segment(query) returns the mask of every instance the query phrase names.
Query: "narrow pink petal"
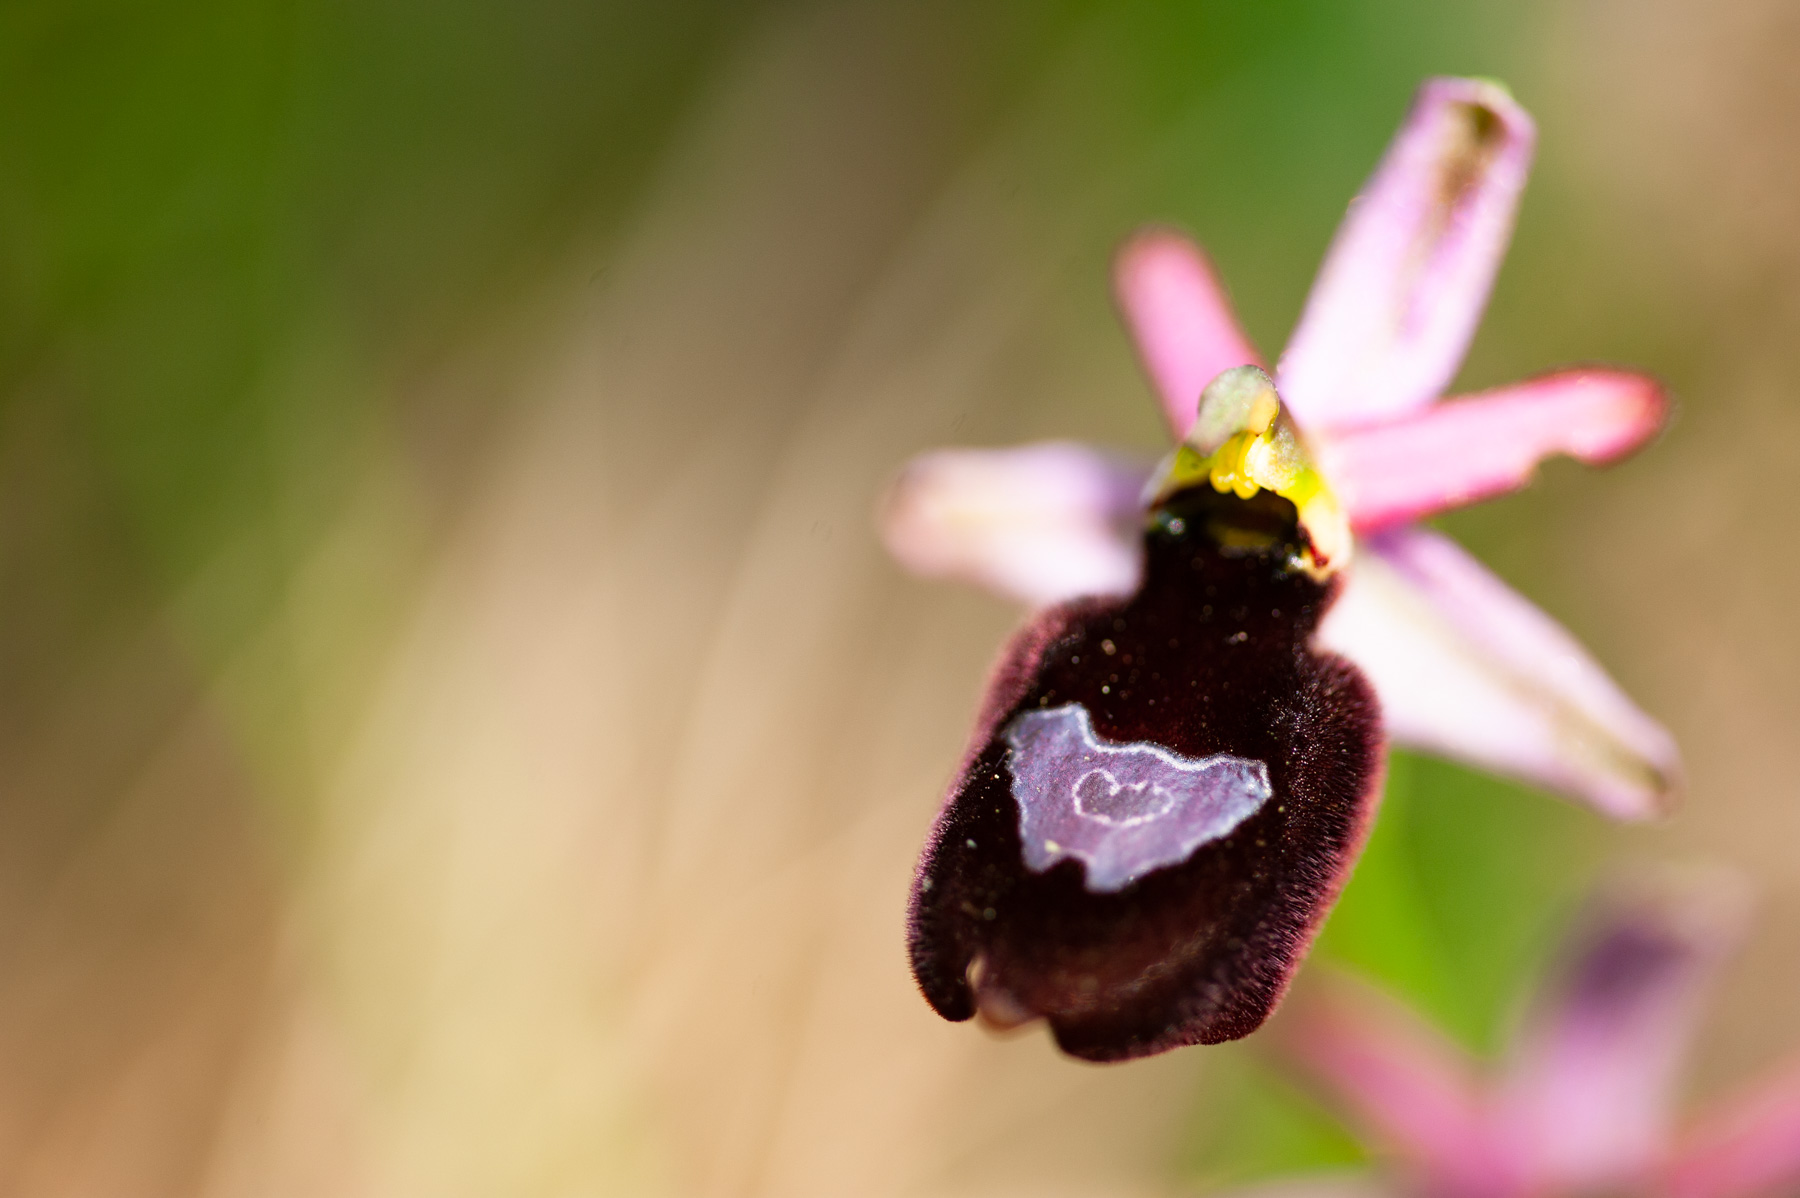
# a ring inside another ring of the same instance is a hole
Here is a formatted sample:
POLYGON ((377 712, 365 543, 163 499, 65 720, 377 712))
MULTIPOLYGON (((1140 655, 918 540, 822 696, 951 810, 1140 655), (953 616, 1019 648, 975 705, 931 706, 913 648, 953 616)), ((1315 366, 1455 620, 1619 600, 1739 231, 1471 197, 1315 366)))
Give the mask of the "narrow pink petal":
POLYGON ((1632 887, 1601 895, 1531 1009, 1516 1043, 1497 1111, 1512 1140, 1530 1153, 1533 1177, 1546 1192, 1593 1193, 1639 1185, 1666 1155, 1678 1071, 1718 968, 1739 939, 1748 906, 1742 881, 1733 875, 1705 873, 1676 878, 1639 879, 1632 887))
POLYGON ((1688 1137, 1665 1173, 1661 1191, 1673 1198, 1747 1198, 1800 1191, 1800 1061, 1704 1120, 1688 1137))
POLYGON ((1312 1076, 1325 1085, 1372 1140, 1398 1156, 1408 1172, 1422 1177, 1428 1192, 1463 1195, 1505 1194, 1513 1171, 1485 1125, 1477 1078, 1469 1062, 1455 1046, 1401 1006, 1370 991, 1341 982, 1299 1004, 1282 1027, 1285 1049, 1312 1076))
POLYGON ((1050 442, 1000 450, 951 449, 922 454, 906 466, 883 500, 879 520, 884 544, 902 565, 915 573, 976 583, 1009 598, 1040 606, 1083 595, 1130 593, 1137 584, 1140 566, 1136 525, 1141 516, 1140 492, 1149 469, 1072 443, 1050 442))
POLYGON ((1341 597, 1320 628, 1319 641, 1361 665, 1377 689, 1389 735, 1395 742, 1528 781, 1580 801, 1615 819, 1648 819, 1666 810, 1680 781, 1680 758, 1669 734, 1634 705, 1571 635, 1446 537, 1415 527, 1391 530, 1363 541, 1341 597))
POLYGON ((1499 84, 1441 77, 1424 83, 1395 141, 1340 227, 1279 367, 1277 386, 1303 427, 1329 428, 1385 419, 1413 410, 1436 398, 1454 375, 1471 340, 1510 236, 1516 207, 1528 173, 1535 136, 1532 121, 1499 84))
POLYGON ((1570 369, 1437 405, 1387 423, 1362 427, 1314 439, 1324 470, 1357 531, 1365 533, 1501 494, 1526 485, 1541 459, 1560 452, 1594 465, 1608 463, 1639 447, 1663 426, 1669 406, 1660 384, 1643 375, 1617 370, 1570 369))
POLYGON ((1121 247, 1114 265, 1115 295, 1143 364, 1157 391, 1174 440, 1182 440, 1194 420, 1201 391, 1221 372, 1235 366, 1262 364, 1262 359, 1241 330, 1228 299, 1208 259, 1196 244, 1179 232, 1159 227, 1139 231, 1121 247))

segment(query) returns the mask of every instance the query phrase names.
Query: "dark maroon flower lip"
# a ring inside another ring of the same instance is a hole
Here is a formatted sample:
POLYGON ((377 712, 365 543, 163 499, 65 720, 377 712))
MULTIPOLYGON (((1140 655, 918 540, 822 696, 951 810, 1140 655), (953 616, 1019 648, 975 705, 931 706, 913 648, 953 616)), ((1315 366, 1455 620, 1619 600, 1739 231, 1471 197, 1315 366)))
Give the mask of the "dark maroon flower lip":
MULTIPOLYGON (((1182 1045, 1237 1039, 1259 1026, 1277 1002, 1362 842, 1374 803, 1380 766, 1380 728, 1374 696, 1352 665, 1310 647, 1310 632, 1332 597, 1333 585, 1293 568, 1288 546, 1235 553, 1215 542, 1198 510, 1155 523, 1145 537, 1145 582, 1129 600, 1081 602, 1049 610, 1019 637, 1002 675, 1020 680, 957 782, 927 846, 913 894, 910 940, 914 971, 928 1000, 945 1018, 965 1019, 979 1011, 998 1025, 1044 1017, 1064 1051, 1094 1061, 1125 1060, 1182 1045)), ((1244 503, 1207 489, 1173 500, 1194 507, 1244 503)))

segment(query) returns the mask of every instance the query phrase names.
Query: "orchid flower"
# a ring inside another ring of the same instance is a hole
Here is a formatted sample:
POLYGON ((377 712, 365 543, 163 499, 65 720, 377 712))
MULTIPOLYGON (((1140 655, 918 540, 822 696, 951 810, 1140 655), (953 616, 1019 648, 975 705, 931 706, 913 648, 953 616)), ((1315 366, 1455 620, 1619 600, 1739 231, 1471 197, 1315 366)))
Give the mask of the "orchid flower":
POLYGON ((1739 888, 1709 877, 1635 886, 1600 896, 1532 1003, 1501 1067, 1487 1076, 1419 1017, 1374 993, 1338 985, 1308 999, 1281 1030, 1287 1051, 1337 1098, 1371 1142, 1389 1155, 1400 1191, 1439 1198, 1514 1198, 1630 1192, 1677 1198, 1742 1198, 1800 1187, 1800 1068, 1791 1068, 1678 1133, 1672 1119, 1679 1068, 1715 974, 1737 937, 1745 907, 1739 888))
POLYGON ((1626 820, 1658 814, 1678 782, 1676 749, 1568 633, 1418 518, 1523 486, 1539 460, 1556 452, 1603 464, 1641 445, 1662 425, 1668 401, 1652 379, 1615 369, 1575 368, 1433 406, 1463 357, 1504 249, 1533 148, 1533 124, 1501 87, 1477 80, 1428 80, 1392 146, 1344 221, 1273 378, 1241 330, 1203 252, 1176 232, 1150 229, 1128 241, 1116 260, 1116 295, 1177 447, 1151 477, 1124 458, 1066 443, 928 453, 908 464, 883 506, 883 538, 896 559, 916 573, 974 581, 1037 609, 1000 655, 967 752, 924 850, 910 905, 910 958, 925 998, 944 1017, 1010 1025, 1043 1016, 1065 1052, 1110 1061, 1249 1034, 1273 1010, 1359 851, 1377 802, 1387 740, 1523 778, 1626 820))

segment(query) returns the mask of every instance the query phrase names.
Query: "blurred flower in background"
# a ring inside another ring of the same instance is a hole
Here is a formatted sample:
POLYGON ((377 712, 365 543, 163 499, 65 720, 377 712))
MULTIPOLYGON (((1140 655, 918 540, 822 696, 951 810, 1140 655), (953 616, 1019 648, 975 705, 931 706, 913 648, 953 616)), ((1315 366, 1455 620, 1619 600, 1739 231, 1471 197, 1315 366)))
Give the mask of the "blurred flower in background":
POLYGON ((1674 1112, 1678 1071, 1718 969, 1739 936, 1745 907, 1741 886, 1715 873, 1684 878, 1644 876, 1601 893, 1563 949, 1555 971, 1531 1003, 1498 1077, 1484 1083, 1463 1053, 1391 1001, 1341 985, 1328 987, 1283 1028, 1291 1055, 1351 1111, 1354 1122, 1392 1156, 1402 1192, 1475 1196, 1636 1193, 1725 1198, 1787 1192, 1800 1182, 1800 1068, 1790 1067, 1676 1134, 1674 1112))
POLYGON ((1243 1053, 1179 1053, 1118 1071, 1061 1061, 1038 1036, 996 1041, 940 1023, 911 990, 897 927, 914 850, 1008 610, 901 581, 874 541, 869 496, 922 447, 1069 437, 1160 447, 1128 349, 1105 308, 1106 257, 1123 231, 1154 218, 1203 236, 1254 340, 1275 344, 1351 195, 1422 76, 1503 76, 1540 121, 1544 149, 1509 262, 1457 388, 1477 390, 1545 361, 1628 361, 1665 376, 1684 407, 1664 445, 1600 479, 1552 466, 1532 492, 1446 519, 1444 527, 1593 646, 1686 750, 1689 808, 1667 827, 1630 833, 1447 764, 1397 758, 1378 827, 1315 955, 1375 976, 1476 1052, 1494 1051, 1508 1001, 1599 858, 1680 843, 1754 874, 1769 910, 1702 1032, 1690 1085, 1704 1097, 1797 1042, 1788 1001, 1800 979, 1795 843, 1793 558, 1767 549, 1770 521, 1799 500, 1800 251, 1793 14, 1777 3, 1521 5, 801 4, 188 4, 164 9, 26 0, 0 12, 0 663, 0 1177, 17 1194, 1150 1194, 1273 1175, 1357 1149, 1243 1053))

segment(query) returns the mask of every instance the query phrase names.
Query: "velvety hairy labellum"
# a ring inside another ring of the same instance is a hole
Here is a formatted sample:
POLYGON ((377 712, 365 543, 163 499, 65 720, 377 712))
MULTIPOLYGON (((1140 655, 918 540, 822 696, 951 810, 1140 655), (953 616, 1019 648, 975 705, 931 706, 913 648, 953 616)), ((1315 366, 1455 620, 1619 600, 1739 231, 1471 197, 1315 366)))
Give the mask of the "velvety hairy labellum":
POLYGON ((1266 493, 1249 502, 1201 486, 1179 493, 1151 512, 1141 587, 1126 600, 1082 600, 1046 611, 1014 642, 973 751, 933 831, 913 893, 910 941, 913 970, 930 1004, 947 1019, 963 1020, 980 1011, 1002 1023, 1045 1017, 1063 1050, 1094 1061, 1123 1060, 1183 1045, 1236 1039, 1258 1028, 1278 1000, 1363 839, 1378 783, 1380 730, 1372 692, 1354 667, 1308 643, 1338 584, 1297 569, 1293 505, 1266 493))

